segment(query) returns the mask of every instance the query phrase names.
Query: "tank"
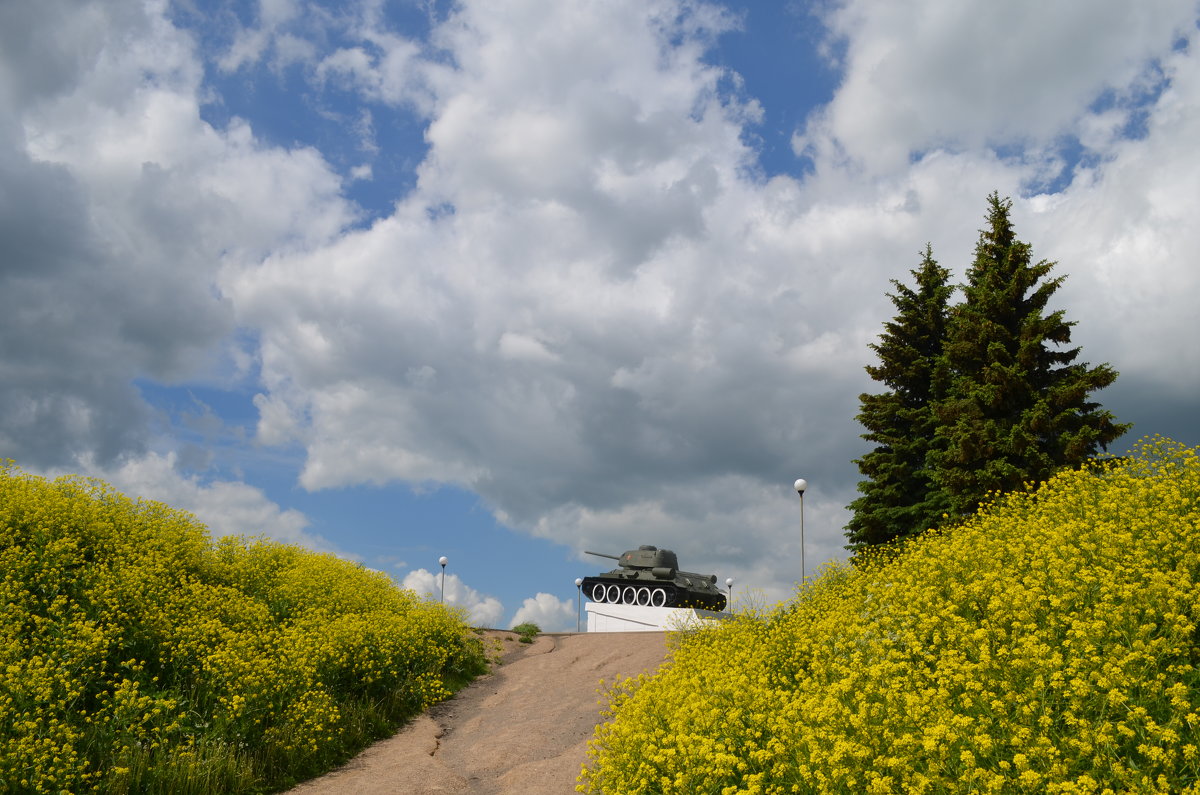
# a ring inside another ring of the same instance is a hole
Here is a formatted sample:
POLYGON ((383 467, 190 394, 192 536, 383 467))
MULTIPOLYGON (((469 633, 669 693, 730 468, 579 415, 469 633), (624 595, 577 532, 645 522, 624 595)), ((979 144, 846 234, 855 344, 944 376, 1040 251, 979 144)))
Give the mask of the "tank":
POLYGON ((635 550, 628 550, 619 556, 587 551, 586 554, 618 561, 618 567, 609 572, 584 578, 580 588, 594 602, 660 607, 687 607, 718 611, 724 610, 727 598, 716 586, 716 576, 679 571, 676 553, 650 545, 644 545, 635 550))

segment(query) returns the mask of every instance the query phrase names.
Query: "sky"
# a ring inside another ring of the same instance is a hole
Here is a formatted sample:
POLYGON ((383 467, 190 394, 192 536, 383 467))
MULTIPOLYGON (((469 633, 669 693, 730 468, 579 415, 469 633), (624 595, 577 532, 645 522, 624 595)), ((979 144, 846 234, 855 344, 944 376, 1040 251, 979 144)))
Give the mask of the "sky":
POLYGON ((787 599, 801 576, 801 510, 806 574, 845 556, 843 531, 859 477, 853 460, 869 450, 854 419, 877 337, 893 312, 890 279, 908 283, 925 247, 962 282, 993 190, 1012 199, 1016 234, 1067 278, 1050 303, 1067 314, 1082 361, 1111 364, 1122 375, 1094 398, 1134 427, 1110 452, 1155 433, 1200 446, 1200 222, 1200 5, 1194 0, 1084 3, 850 0, 725 3, 679 0, 0 0, 0 454, 34 475, 82 474, 194 513, 215 534, 260 535, 352 559, 436 599, 444 591, 477 625, 576 629, 577 579, 612 567, 584 550, 615 553, 647 543, 675 550, 684 569, 733 578, 735 602, 787 599), (810 483, 802 505, 791 485, 800 476, 810 483))

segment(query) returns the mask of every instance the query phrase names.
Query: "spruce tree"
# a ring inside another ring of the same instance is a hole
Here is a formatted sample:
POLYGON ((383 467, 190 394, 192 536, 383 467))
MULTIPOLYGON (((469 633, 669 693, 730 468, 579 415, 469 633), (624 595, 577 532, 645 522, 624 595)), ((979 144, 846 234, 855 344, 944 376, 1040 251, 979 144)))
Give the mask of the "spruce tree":
POLYGON ((972 514, 990 492, 1015 490, 1046 479, 1060 468, 1078 465, 1124 433, 1130 426, 1116 423, 1112 414, 1088 399, 1091 393, 1111 384, 1118 375, 1108 364, 1075 363, 1080 348, 1067 348, 1073 323, 1065 320, 1062 310, 1046 313, 1047 304, 1065 277, 1048 278, 1055 263, 1031 260, 1031 247, 1016 238, 1010 219, 1011 201, 994 193, 988 197, 989 210, 964 287, 964 302, 951 310, 944 360, 950 379, 947 394, 934 405, 939 443, 932 452, 934 482, 949 495, 952 514, 972 514))
POLYGON ((948 506, 946 496, 932 479, 927 460, 937 437, 933 405, 945 397, 946 375, 939 366, 947 330, 948 302, 954 288, 948 284, 949 273, 935 262, 928 244, 920 266, 910 272, 915 280, 915 290, 893 279, 896 292, 888 295, 898 311, 894 319, 887 323, 878 343, 869 346, 878 356, 879 364, 865 367, 871 377, 888 388, 880 394, 860 394, 860 411, 856 419, 869 431, 862 436, 877 446, 855 462, 865 479, 858 485, 861 495, 848 507, 854 513, 846 529, 851 550, 912 535, 939 524, 948 506))

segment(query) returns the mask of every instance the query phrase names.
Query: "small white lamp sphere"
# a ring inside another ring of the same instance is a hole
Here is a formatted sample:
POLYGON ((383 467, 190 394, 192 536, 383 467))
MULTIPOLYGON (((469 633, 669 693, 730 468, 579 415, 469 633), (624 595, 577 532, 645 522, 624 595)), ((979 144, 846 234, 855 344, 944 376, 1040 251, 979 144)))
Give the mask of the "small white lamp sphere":
POLYGON ((445 556, 441 556, 439 559, 439 564, 443 567, 445 567, 448 563, 448 558, 445 556))
POLYGON ((802 478, 795 480, 794 487, 798 494, 803 495, 803 494, 807 487, 807 481, 802 478))
POLYGON ((731 587, 734 583, 734 579, 732 578, 727 578, 725 582, 725 583, 727 587, 731 587))
POLYGON ((575 584, 577 587, 581 586, 583 581, 582 578, 576 578, 575 580, 575 584))

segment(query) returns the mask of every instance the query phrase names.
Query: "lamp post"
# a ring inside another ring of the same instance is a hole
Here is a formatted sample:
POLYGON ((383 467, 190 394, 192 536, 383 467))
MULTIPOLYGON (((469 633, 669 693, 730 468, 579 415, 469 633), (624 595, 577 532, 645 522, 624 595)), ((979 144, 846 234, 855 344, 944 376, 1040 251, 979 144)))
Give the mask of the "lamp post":
POLYGON ((795 481, 794 487, 800 498, 800 529, 801 551, 801 563, 802 573, 801 584, 803 585, 806 579, 805 558, 804 525, 803 496, 808 484, 806 480, 802 478, 795 481))
POLYGON ((728 590, 729 603, 728 607, 730 612, 732 612, 732 587, 734 583, 734 579, 731 577, 724 580, 728 590))
POLYGON ((580 617, 581 613, 581 586, 583 581, 582 578, 576 578, 575 583, 577 590, 577 633, 580 632, 581 621, 580 617))
POLYGON ((445 575, 445 570, 449 559, 445 556, 441 556, 439 559, 439 563, 441 567, 441 590, 440 601, 444 603, 445 575))

